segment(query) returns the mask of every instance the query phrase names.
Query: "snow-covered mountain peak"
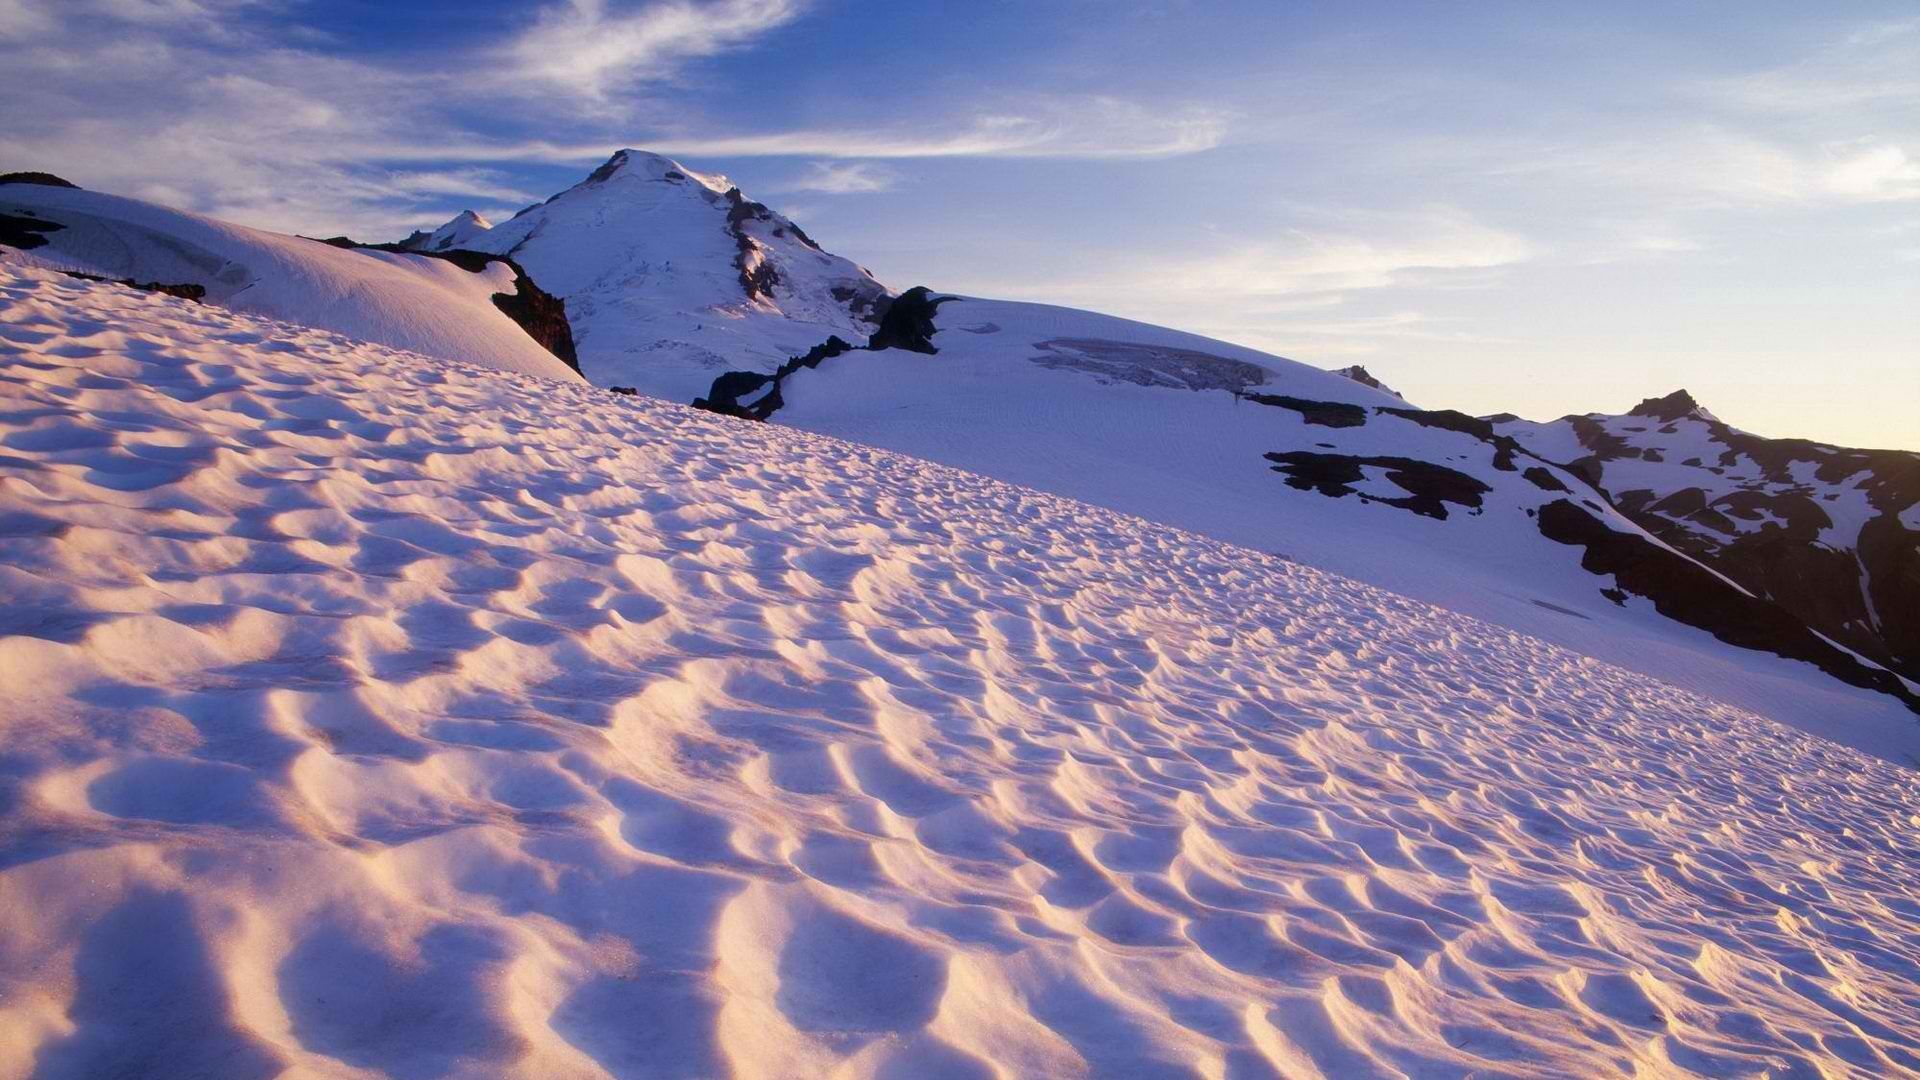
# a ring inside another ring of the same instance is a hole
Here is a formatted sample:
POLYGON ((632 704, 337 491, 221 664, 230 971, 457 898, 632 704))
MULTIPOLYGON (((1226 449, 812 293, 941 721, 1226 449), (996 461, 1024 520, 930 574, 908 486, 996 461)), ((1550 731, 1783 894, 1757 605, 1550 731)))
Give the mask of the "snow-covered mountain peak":
POLYGON ((623 148, 574 186, 461 243, 463 247, 512 256, 547 290, 566 299, 585 374, 598 383, 635 386, 643 392, 684 402, 703 394, 720 371, 747 366, 767 371, 832 336, 865 339, 891 295, 859 265, 824 250, 793 221, 747 196, 721 174, 697 172, 664 155, 623 148))
POLYGON ((720 195, 735 187, 730 179, 720 173, 704 173, 689 168, 672 158, 645 150, 628 148, 617 151, 579 186, 598 185, 620 180, 649 182, 660 181, 674 183, 691 182, 720 195))
POLYGON ((430 252, 438 252, 464 248, 475 237, 493 227, 490 221, 472 209, 462 211, 443 225, 431 232, 415 232, 400 243, 401 247, 411 250, 430 252))

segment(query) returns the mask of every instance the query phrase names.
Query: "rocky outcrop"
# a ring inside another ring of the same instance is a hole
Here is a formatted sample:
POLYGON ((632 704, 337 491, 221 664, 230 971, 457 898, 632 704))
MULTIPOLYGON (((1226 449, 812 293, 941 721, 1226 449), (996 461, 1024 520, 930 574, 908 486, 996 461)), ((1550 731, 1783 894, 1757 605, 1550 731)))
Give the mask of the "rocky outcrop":
POLYGON ((203 302, 207 292, 206 286, 196 283, 165 283, 154 281, 140 282, 130 278, 109 278, 82 271, 62 271, 67 277, 94 282, 107 282, 132 288, 167 295, 197 303, 203 302))
POLYGON ((0 174, 0 185, 11 184, 25 184, 79 189, 79 186, 51 173, 35 171, 20 171, 0 174))
POLYGON ((542 290, 516 261, 507 256, 461 249, 438 251, 409 250, 400 243, 374 244, 357 243, 344 235, 319 241, 340 248, 386 251, 448 261, 471 273, 479 273, 492 263, 503 263, 514 272, 514 293, 496 293, 492 298, 493 305, 516 323, 535 341, 577 373, 580 369, 571 327, 566 314, 564 301, 542 290))
POLYGON ((779 275, 771 262, 767 261, 758 244, 744 228, 746 222, 753 220, 774 222, 772 212, 763 204, 746 199, 737 186, 724 192, 728 205, 726 225, 736 245, 735 266, 742 288, 749 300, 771 299, 774 287, 779 283, 779 275))
POLYGON ((765 421, 785 404, 780 388, 784 379, 797 370, 817 368, 823 361, 854 351, 881 351, 895 348, 929 355, 938 353, 931 339, 937 331, 933 317, 940 305, 958 298, 937 296, 924 286, 917 286, 895 298, 866 344, 858 347, 836 336, 781 364, 774 372, 730 371, 716 378, 706 396, 694 399, 693 407, 740 418, 765 421))
POLYGON ((66 226, 39 217, 0 213, 0 245, 8 246, 21 250, 30 250, 48 244, 44 234, 62 230, 66 226))
POLYGON ((1478 512, 1491 487, 1473 476, 1434 463, 1397 456, 1361 456, 1299 451, 1265 453, 1274 470, 1286 476, 1288 486, 1337 498, 1355 494, 1363 501, 1393 506, 1439 520, 1448 519, 1448 504, 1466 507, 1470 512, 1478 512), (1360 490, 1358 486, 1366 480, 1363 466, 1384 469, 1388 480, 1405 492, 1402 496, 1384 495, 1360 490))
POLYGON ((1355 364, 1348 367, 1333 370, 1333 374, 1340 375, 1358 383, 1397 397, 1404 397, 1399 392, 1387 386, 1371 374, 1364 366, 1355 364))
POLYGON ((1648 598, 1662 615, 1709 632, 1725 643, 1809 662, 1849 684, 1890 694, 1920 713, 1920 699, 1893 673, 1868 665, 1820 638, 1800 617, 1781 606, 1731 587, 1707 568, 1632 533, 1618 532, 1570 500, 1555 500, 1542 508, 1537 521, 1542 535, 1555 542, 1582 547, 1582 567, 1595 574, 1611 574, 1621 589, 1648 598))
POLYGON ((916 286, 896 297, 881 314, 878 327, 870 337, 867 348, 877 351, 892 348, 932 355, 938 352, 932 341, 936 328, 934 317, 939 306, 957 298, 936 296, 926 286, 916 286))
POLYGON ((693 407, 745 419, 765 421, 785 404, 781 391, 781 384, 787 376, 798 370, 816 368, 824 360, 856 350, 855 346, 834 335, 802 355, 791 358, 772 373, 733 371, 717 377, 708 395, 692 402, 693 407), (764 388, 766 392, 757 398, 752 397, 764 388))
POLYGON ((1703 413, 1702 408, 1687 390, 1683 388, 1663 397, 1645 399, 1629 411, 1628 415, 1670 421, 1703 413))
POLYGON ((1287 409, 1300 413, 1307 424, 1339 428, 1364 426, 1367 420, 1367 409, 1363 406, 1346 403, 1317 401, 1282 395, 1258 393, 1246 393, 1238 396, 1257 404, 1287 409))
POLYGON ((1920 495, 1920 453, 1852 449, 1796 439, 1770 439, 1740 431, 1719 420, 1684 389, 1642 401, 1626 414, 1571 416, 1542 426, 1505 418, 1496 425, 1504 432, 1558 447, 1572 441, 1583 452, 1566 467, 1597 485, 1623 514, 1653 535, 1793 615, 1815 631, 1909 678, 1920 680, 1920 495))

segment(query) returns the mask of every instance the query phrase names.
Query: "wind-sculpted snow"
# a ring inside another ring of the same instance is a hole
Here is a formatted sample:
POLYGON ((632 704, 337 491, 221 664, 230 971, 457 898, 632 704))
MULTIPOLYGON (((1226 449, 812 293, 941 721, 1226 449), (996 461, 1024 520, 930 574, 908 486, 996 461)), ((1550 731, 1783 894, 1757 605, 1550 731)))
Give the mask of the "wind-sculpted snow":
POLYGON ((1224 342, 1081 310, 912 290, 895 302, 888 322, 916 297, 939 305, 917 311, 914 348, 887 348, 877 333, 864 350, 840 347, 831 339, 767 373, 741 369, 717 377, 701 404, 732 415, 763 419, 901 452, 1270 552, 1505 626, 1905 763, 1920 754, 1920 690, 1652 539, 1579 474, 1536 457, 1486 419, 1416 408, 1381 387, 1224 342), (1546 536, 1548 506, 1570 500, 1600 531, 1562 526, 1546 536))
POLYGON ((1920 1072, 1920 788, 1912 772, 1520 635, 1284 561, 1030 490, 776 426, 736 423, 651 400, 464 367, 113 286, 8 274, 0 293, 0 1076, 486 1076, 1888 1076, 1920 1072))

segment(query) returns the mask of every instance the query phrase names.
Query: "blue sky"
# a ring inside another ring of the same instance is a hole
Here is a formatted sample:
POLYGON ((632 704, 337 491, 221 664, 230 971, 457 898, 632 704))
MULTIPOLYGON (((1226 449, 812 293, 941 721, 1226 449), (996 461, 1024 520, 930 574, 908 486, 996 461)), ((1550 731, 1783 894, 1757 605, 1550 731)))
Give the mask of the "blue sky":
POLYGON ((0 120, 0 168, 49 168, 81 183, 288 231, 393 237, 467 207, 502 214, 568 185, 620 145, 659 150, 728 176, 888 282, 1084 306, 1206 333, 1331 367, 1360 361, 1421 405, 1549 418, 1569 411, 1615 410, 1683 385, 1729 422, 1761 433, 1920 449, 1920 12, 1911 3, 1189 2, 860 3, 831 0, 564 0, 506 5, 276 0, 0 0, 10 102, 0 120))

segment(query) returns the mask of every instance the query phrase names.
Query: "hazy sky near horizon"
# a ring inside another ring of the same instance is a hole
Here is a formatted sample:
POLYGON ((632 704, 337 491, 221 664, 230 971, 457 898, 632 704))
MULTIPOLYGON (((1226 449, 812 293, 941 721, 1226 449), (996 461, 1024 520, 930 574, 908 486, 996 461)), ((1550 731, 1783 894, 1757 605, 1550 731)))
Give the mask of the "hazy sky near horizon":
POLYGON ((731 178, 891 284, 1071 304, 1205 333, 1328 367, 1360 362, 1420 405, 1535 417, 1610 410, 1683 386, 1727 421, 1761 434, 1920 450, 1920 9, 1910 2, 1540 2, 1061 0, 863 3, 852 0, 562 0, 509 4, 346 0, 0 0, 9 103, 0 114, 0 170, 44 168, 88 186, 281 230, 390 239, 469 207, 500 217, 569 185, 619 146, 653 149, 731 178))

